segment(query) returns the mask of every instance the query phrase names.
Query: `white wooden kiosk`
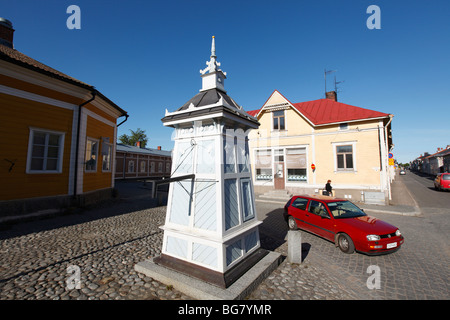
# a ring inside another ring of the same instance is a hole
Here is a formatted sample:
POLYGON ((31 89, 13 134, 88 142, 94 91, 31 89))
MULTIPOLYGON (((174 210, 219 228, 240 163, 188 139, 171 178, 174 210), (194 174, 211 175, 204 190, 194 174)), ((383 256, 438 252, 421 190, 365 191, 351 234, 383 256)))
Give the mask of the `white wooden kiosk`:
POLYGON ((255 210, 254 193, 249 159, 248 130, 260 127, 257 119, 246 113, 225 91, 224 82, 226 75, 219 67, 215 53, 215 40, 213 36, 210 61, 206 61, 207 67, 200 71, 202 79, 202 90, 175 112, 167 112, 162 120, 164 125, 175 128, 172 172, 171 179, 179 180, 170 184, 165 225, 161 227, 164 231, 163 243, 161 256, 153 260, 158 264, 223 288, 227 287, 267 254, 260 246, 258 226, 261 222, 257 218, 255 210))

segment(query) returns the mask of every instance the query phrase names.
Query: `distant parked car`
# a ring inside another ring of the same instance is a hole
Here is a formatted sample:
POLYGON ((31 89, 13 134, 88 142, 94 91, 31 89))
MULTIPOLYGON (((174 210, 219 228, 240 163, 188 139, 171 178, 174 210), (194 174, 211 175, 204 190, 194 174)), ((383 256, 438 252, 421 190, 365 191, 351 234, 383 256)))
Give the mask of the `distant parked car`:
POLYGON ((441 173, 437 175, 434 181, 434 186, 436 190, 450 190, 450 173, 441 173))
POLYGON ((405 240, 398 228, 379 219, 369 216, 357 206, 348 200, 325 196, 315 196, 302 195, 300 196, 293 196, 286 204, 284 208, 284 217, 288 225, 289 229, 294 230, 298 228, 306 230, 335 243, 344 253, 352 253, 356 251, 372 255, 393 252, 399 249, 405 240))
POLYGON ((401 175, 405 175, 406 174, 406 170, 405 169, 401 169, 399 174, 401 175))

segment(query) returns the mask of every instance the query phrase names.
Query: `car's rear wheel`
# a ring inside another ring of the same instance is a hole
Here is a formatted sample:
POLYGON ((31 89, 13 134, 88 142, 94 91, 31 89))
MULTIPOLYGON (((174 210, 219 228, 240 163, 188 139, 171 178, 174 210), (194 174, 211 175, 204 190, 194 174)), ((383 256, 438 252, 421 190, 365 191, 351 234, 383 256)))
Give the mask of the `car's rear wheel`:
POLYGON ((346 234, 344 233, 340 233, 342 234, 339 234, 337 241, 338 246, 342 252, 349 254, 351 254, 355 251, 355 247, 353 242, 351 238, 346 234))
POLYGON ((292 216, 288 216, 288 226, 290 230, 298 230, 297 222, 296 221, 294 217, 292 216))

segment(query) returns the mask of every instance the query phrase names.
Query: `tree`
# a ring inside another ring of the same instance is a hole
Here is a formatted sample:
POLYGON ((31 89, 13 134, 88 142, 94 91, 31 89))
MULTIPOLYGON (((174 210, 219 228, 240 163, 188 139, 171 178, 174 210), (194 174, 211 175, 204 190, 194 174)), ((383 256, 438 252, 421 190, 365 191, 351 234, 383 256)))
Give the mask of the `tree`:
POLYGON ((145 134, 145 130, 143 130, 139 128, 138 127, 136 131, 134 131, 130 129, 131 135, 122 134, 119 138, 120 143, 127 145, 134 146, 136 146, 136 143, 139 142, 141 147, 145 147, 148 141, 147 135, 145 134))

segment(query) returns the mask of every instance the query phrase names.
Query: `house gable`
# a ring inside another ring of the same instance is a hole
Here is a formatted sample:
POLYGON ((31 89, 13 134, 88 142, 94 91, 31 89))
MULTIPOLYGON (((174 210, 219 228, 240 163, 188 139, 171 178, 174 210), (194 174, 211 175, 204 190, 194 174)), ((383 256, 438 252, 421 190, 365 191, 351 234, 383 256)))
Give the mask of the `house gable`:
MULTIPOLYGON (((262 108, 256 111, 252 111, 254 116, 257 117, 261 124, 260 129, 266 128, 272 131, 273 120, 272 116, 272 112, 276 111, 285 110, 285 114, 286 128, 291 134, 302 133, 310 133, 310 127, 314 124, 306 117, 287 99, 279 92, 275 90, 264 104, 262 108)), ((250 111, 249 114, 252 114, 250 111)))

